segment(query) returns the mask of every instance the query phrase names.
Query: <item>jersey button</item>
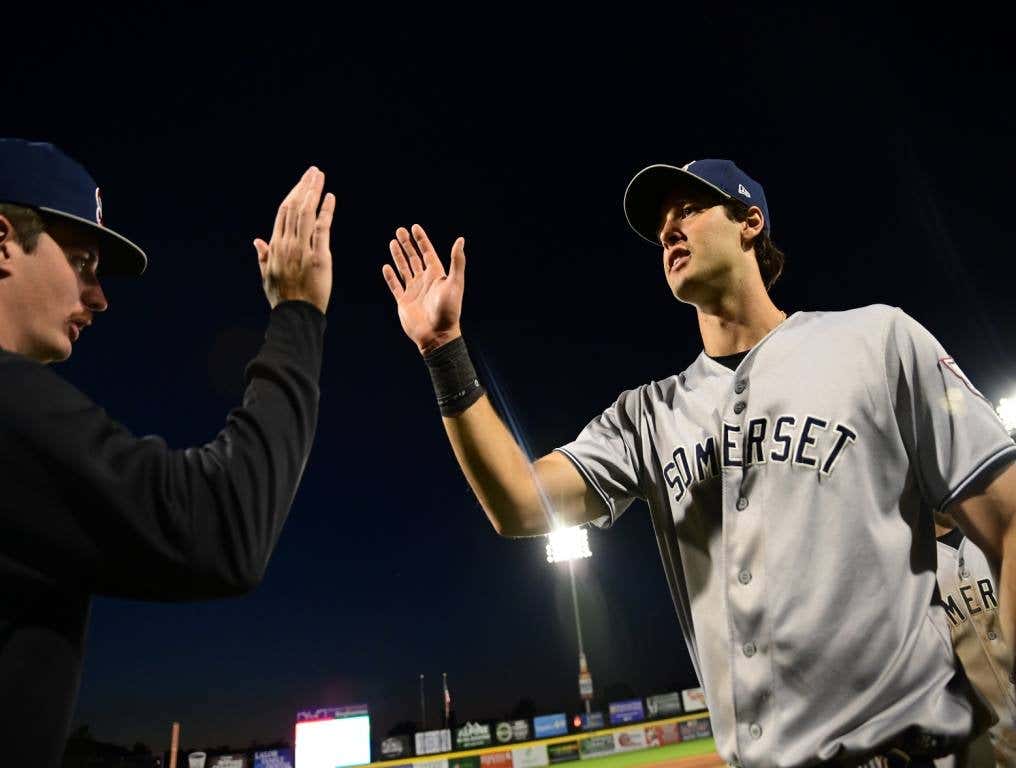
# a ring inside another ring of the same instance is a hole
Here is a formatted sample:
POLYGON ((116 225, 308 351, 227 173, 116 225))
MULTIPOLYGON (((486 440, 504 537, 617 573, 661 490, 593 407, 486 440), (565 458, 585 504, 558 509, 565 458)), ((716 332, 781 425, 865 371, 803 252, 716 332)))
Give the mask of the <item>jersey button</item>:
POLYGON ((743 652, 746 657, 750 658, 755 655, 756 651, 756 645, 752 642, 747 642, 743 647, 743 652))
POLYGON ((742 394, 747 387, 747 380, 741 380, 736 383, 734 390, 736 394, 742 394))
POLYGON ((997 639, 997 634, 993 631, 989 631, 987 635, 988 640, 993 641, 997 639))
POLYGON ((961 579, 965 579, 969 578, 969 572, 965 567, 960 569, 959 574, 961 579))
POLYGON ((738 498, 736 504, 736 508, 738 511, 742 511, 747 508, 748 504, 748 499, 743 496, 738 498))
POLYGON ((749 730, 751 737, 756 740, 760 739, 762 734, 762 730, 760 724, 754 723, 750 726, 749 730))
POLYGON ((735 414, 740 414, 745 410, 746 406, 745 402, 739 400, 734 406, 733 410, 735 414))
POLYGON ((749 584, 752 578, 752 574, 749 570, 745 569, 740 572, 738 576, 739 582, 743 585, 749 584))

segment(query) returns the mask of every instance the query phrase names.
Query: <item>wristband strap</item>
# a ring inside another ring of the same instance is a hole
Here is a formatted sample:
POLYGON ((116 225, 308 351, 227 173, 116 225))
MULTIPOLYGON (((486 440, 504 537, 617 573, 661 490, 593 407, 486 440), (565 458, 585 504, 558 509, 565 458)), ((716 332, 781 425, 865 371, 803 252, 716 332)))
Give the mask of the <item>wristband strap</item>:
POLYGON ((478 379, 463 337, 458 337, 423 357, 429 371, 440 411, 443 416, 453 416, 463 411, 479 399, 485 392, 478 379))

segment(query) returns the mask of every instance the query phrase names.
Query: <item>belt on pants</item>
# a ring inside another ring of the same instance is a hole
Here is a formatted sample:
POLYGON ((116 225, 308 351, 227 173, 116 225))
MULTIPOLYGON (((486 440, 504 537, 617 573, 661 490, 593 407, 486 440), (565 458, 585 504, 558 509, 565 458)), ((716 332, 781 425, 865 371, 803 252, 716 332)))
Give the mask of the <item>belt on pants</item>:
POLYGON ((873 757, 861 763, 846 763, 842 761, 824 762, 814 768, 854 768, 935 768, 934 761, 930 758, 915 756, 913 757, 899 751, 888 755, 873 757))
MULTIPOLYGON (((919 756, 911 756, 901 751, 896 750, 886 755, 875 756, 861 763, 849 764, 852 768, 935 768, 934 761, 930 758, 919 756)), ((845 768, 845 764, 841 761, 821 763, 817 768, 845 768)))

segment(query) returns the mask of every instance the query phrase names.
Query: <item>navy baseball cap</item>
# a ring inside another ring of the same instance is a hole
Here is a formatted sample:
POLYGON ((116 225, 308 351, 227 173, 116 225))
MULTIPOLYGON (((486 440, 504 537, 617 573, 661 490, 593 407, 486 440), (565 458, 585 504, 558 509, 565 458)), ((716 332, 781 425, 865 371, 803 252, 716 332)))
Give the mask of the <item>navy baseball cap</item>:
POLYGON ((98 237, 100 251, 99 270, 102 275, 113 274, 135 276, 142 274, 147 265, 147 257, 139 247, 121 235, 104 226, 101 197, 98 186, 84 167, 52 144, 13 138, 0 138, 0 202, 25 206, 86 228, 98 237))
POLYGON ((723 159, 704 159, 690 162, 682 167, 663 164, 650 165, 637 173, 629 183, 625 192, 623 204, 628 223, 640 236, 655 245, 660 245, 658 236, 664 199, 671 193, 683 189, 714 192, 725 199, 736 199, 750 206, 758 206, 764 215, 764 230, 767 234, 772 226, 763 187, 736 166, 732 161, 723 159))

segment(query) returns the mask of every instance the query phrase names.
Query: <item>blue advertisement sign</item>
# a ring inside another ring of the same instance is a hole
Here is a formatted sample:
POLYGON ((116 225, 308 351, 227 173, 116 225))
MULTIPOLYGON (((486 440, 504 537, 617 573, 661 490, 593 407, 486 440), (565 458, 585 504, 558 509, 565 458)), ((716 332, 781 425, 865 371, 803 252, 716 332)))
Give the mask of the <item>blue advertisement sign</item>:
POLYGON ((533 720, 534 729, 536 738, 542 738, 561 735, 566 735, 568 731, 567 719, 564 713, 555 714, 535 717, 533 720))
POLYGON ((580 714, 581 730, 593 730, 605 728, 605 722, 603 712, 596 712, 584 713, 580 714))
POLYGON ((254 753, 254 764, 253 768, 294 768, 295 762, 293 749, 289 748, 258 751, 254 753))
POLYGON ((641 721, 645 719, 642 701, 641 699, 636 699, 625 701, 613 702, 609 704, 609 715, 610 723, 614 725, 641 721))

